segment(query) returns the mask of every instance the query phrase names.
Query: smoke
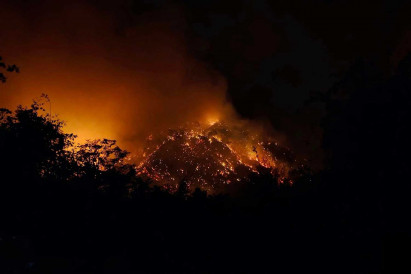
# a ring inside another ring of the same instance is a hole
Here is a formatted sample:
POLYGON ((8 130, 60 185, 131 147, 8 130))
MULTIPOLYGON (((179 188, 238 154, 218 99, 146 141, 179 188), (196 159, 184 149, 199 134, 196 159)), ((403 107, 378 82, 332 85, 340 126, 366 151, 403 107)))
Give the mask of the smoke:
POLYGON ((118 140, 120 145, 134 152, 149 134, 190 121, 211 121, 234 115, 231 105, 226 102, 226 84, 222 76, 190 56, 185 35, 185 20, 181 9, 174 5, 162 5, 161 9, 149 7, 141 11, 129 1, 120 1, 116 4, 93 3, 89 1, 70 1, 64 5, 55 1, 12 1, 1 4, 0 15, 2 26, 0 33, 0 55, 9 63, 16 63, 21 69, 21 74, 11 75, 5 85, 0 86, 0 102, 2 107, 14 108, 18 104, 27 105, 42 93, 48 94, 51 99, 51 111, 67 122, 66 131, 77 134, 80 141, 96 138, 110 138, 118 140))

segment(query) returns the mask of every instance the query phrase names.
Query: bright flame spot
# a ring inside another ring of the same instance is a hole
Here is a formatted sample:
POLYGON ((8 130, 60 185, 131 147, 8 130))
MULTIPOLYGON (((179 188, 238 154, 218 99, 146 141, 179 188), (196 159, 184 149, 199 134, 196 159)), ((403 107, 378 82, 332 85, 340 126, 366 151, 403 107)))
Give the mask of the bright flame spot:
POLYGON ((216 116, 210 116, 208 117, 207 118, 207 123, 211 126, 212 126, 217 123, 219 122, 219 118, 216 116))

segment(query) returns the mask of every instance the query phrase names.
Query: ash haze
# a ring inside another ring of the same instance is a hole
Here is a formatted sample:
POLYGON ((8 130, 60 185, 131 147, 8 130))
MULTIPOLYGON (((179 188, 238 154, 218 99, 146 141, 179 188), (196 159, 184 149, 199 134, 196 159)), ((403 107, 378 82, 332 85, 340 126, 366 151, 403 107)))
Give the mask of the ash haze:
POLYGON ((9 76, 7 85, 1 86, 0 99, 2 105, 12 109, 19 104, 28 105, 42 93, 48 94, 51 99, 52 114, 58 114, 60 118, 67 122, 65 129, 78 135, 80 141, 96 138, 110 138, 118 140, 121 145, 132 151, 153 131, 162 130, 179 125, 188 121, 214 121, 233 114, 232 106, 226 102, 226 83, 222 76, 190 56, 186 47, 184 15, 177 6, 168 6, 160 10, 147 11, 137 17, 122 9, 127 1, 114 5, 115 13, 103 5, 95 7, 85 1, 71 1, 63 6, 55 1, 37 1, 33 2, 11 1, 1 6, 0 15, 5 23, 0 31, 1 53, 8 60, 19 65, 21 74, 9 76))

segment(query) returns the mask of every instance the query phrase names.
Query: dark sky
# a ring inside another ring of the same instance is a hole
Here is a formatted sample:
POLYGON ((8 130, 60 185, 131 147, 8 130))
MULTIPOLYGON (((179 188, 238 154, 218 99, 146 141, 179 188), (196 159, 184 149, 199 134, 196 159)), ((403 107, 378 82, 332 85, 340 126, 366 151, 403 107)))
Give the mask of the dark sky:
POLYGON ((286 132, 294 147, 311 154, 318 149, 322 130, 320 125, 323 112, 322 104, 305 105, 312 92, 324 92, 340 79, 351 65, 360 59, 372 63, 388 76, 398 63, 411 48, 411 20, 409 14, 411 3, 407 1, 355 1, 350 0, 282 1, 258 1, 185 1, 189 24, 189 30, 193 37, 192 50, 202 58, 222 72, 228 81, 228 95, 238 112, 248 118, 267 117, 276 128, 286 132))
POLYGON ((193 49, 219 69, 229 80, 230 94, 241 113, 248 115, 258 114, 264 104, 273 104, 283 108, 295 110, 308 95, 311 90, 324 90, 332 84, 336 76, 340 75, 354 62, 360 58, 370 59, 388 73, 391 69, 406 52, 400 47, 411 31, 409 12, 411 5, 408 1, 319 1, 186 1, 186 7, 192 33, 198 40, 193 49), (256 104, 255 108, 250 108, 250 100, 256 104))

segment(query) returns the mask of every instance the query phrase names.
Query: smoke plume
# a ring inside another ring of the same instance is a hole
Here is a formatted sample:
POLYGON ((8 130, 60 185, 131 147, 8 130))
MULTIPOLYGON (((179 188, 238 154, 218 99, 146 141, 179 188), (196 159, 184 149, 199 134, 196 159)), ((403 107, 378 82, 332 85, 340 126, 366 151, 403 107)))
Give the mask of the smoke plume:
POLYGON ((0 54, 7 62, 17 64, 21 69, 21 73, 9 77, 7 84, 1 86, 0 101, 2 106, 12 108, 19 104, 27 105, 42 93, 48 94, 52 104, 46 108, 67 122, 66 130, 77 134, 80 141, 96 138, 108 138, 117 139, 122 146, 134 152, 148 135, 190 121, 214 121, 234 115, 231 105, 226 102, 226 85, 222 76, 190 56, 185 35, 185 21, 182 9, 174 5, 163 5, 161 9, 147 9, 140 12, 127 1, 109 5, 91 3, 91 1, 71 1, 63 6, 56 1, 12 1, 1 5, 0 13, 3 23, 0 33, 0 54))

